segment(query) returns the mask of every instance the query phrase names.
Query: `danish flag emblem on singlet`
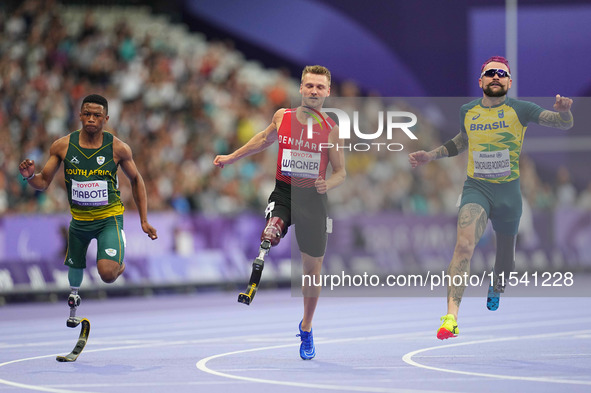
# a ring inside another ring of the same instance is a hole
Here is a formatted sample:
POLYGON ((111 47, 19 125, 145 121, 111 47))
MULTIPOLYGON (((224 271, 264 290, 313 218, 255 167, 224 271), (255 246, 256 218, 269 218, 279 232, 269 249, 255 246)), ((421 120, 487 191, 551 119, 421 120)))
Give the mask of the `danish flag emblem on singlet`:
POLYGON ((104 164, 105 160, 105 157, 103 156, 98 156, 97 159, 97 163, 100 165, 104 164))

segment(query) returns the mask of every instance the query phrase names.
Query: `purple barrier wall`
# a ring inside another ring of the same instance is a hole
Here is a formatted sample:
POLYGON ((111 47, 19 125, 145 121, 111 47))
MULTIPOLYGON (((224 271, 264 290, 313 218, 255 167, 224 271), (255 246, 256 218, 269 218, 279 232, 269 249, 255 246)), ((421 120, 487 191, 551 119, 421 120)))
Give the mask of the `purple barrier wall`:
MULTIPOLYGON (((247 280, 250 271, 250 261, 258 253, 260 231, 264 222, 262 216, 247 214, 231 217, 180 216, 173 213, 151 214, 150 221, 158 229, 159 239, 152 242, 141 230, 138 216, 133 213, 125 213, 125 229, 127 241, 125 275, 114 284, 107 285, 100 282, 95 267, 96 244, 91 242, 87 259, 88 266, 83 287, 141 286, 210 283, 218 283, 247 280)), ((383 213, 375 216, 363 215, 334 220, 334 233, 329 238, 324 270, 329 273, 345 270, 352 273, 416 273, 441 271, 446 269, 454 247, 456 218, 452 216, 413 216, 383 213)), ((63 264, 64 246, 64 233, 69 221, 69 215, 34 215, 30 216, 4 216, 0 222, 0 293, 8 293, 67 288, 67 269, 63 264)), ((591 266, 591 249, 588 245, 591 234, 591 212, 572 209, 534 214, 529 232, 519 235, 516 269, 523 271, 588 270, 591 266)), ((287 236, 269 255, 265 269, 265 279, 289 279, 292 238, 287 236)), ((472 260, 472 272, 490 270, 494 261, 494 237, 489 225, 472 260)), ((293 260, 300 260, 296 249, 293 260)))
MULTIPOLYGON (((452 256, 456 238, 456 216, 414 216, 383 213, 377 216, 360 216, 335 221, 335 231, 328 243, 326 269, 334 268, 330 265, 331 258, 338 259, 344 268, 351 272, 386 273, 421 273, 445 270, 452 256)), ((523 218, 518 239, 516 262, 516 268, 521 271, 538 270, 582 269, 591 267, 591 251, 585 245, 585 239, 591 239, 591 214, 573 209, 554 213, 550 212, 536 212, 528 223, 523 218)), ((471 268, 472 272, 490 271, 494 264, 495 250, 494 234, 490 222, 472 258, 471 268)))

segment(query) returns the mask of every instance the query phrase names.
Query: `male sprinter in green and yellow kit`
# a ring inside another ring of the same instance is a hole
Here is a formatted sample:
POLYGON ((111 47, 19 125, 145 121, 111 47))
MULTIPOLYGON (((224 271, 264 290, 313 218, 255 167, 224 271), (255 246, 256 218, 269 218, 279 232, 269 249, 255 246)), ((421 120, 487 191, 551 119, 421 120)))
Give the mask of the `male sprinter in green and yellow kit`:
POLYGON ((496 311, 500 295, 504 290, 505 281, 514 267, 516 237, 522 210, 522 202, 519 178, 519 160, 524 136, 528 123, 532 122, 545 126, 567 130, 573 126, 573 117, 570 111, 572 100, 557 94, 553 111, 546 110, 533 103, 506 97, 512 82, 508 61, 500 56, 493 56, 482 65, 479 84, 483 91, 483 97, 462 106, 460 114, 461 132, 443 145, 429 152, 419 151, 409 154, 410 165, 414 168, 439 158, 455 156, 465 150, 469 151, 467 175, 462 194, 457 227, 457 239, 452 259, 447 272, 451 278, 447 293, 447 315, 441 318, 442 324, 437 333, 439 340, 454 337, 459 333, 457 319, 460 304, 466 285, 464 280, 461 285, 454 285, 453 276, 467 277, 471 258, 475 248, 483 233, 490 217, 496 236, 496 256, 493 279, 489 288, 487 307, 496 311))
POLYGON ((19 169, 21 174, 33 188, 41 191, 47 189, 62 162, 64 162, 65 180, 72 217, 69 229, 65 265, 69 267, 68 275, 71 291, 68 300, 70 308, 70 319, 75 317, 76 309, 80 302, 78 291, 83 279, 83 270, 86 266, 86 256, 88 245, 93 238, 97 238, 97 269, 102 280, 107 283, 112 283, 122 274, 125 268, 124 262, 125 240, 123 229, 123 215, 124 209, 118 188, 117 170, 120 166, 131 182, 133 196, 139 212, 142 230, 153 240, 157 238, 157 232, 147 221, 147 196, 143 179, 138 171, 129 146, 110 133, 102 131, 108 119, 108 102, 104 97, 94 94, 84 98, 79 116, 82 123, 82 128, 56 140, 50 147, 49 158, 41 172, 36 174, 34 161, 27 159, 21 162, 19 169))

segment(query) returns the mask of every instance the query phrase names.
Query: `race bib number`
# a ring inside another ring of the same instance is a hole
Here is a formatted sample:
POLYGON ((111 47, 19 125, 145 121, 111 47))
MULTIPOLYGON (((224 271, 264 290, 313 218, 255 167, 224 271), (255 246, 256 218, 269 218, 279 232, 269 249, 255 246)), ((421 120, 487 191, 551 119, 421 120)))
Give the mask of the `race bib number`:
POLYGON ((505 150, 489 152, 473 152, 474 170, 474 177, 485 178, 497 178, 507 176, 511 174, 511 168, 509 150, 505 148, 505 150))
POLYGON ((283 149, 283 152, 281 162, 281 173, 286 176, 308 178, 316 178, 319 176, 319 172, 321 157, 321 153, 287 149, 283 149))
POLYGON ((108 204, 108 192, 107 181, 101 180, 82 182, 78 182, 72 179, 72 186, 71 190, 72 194, 72 203, 82 206, 100 206, 108 204))

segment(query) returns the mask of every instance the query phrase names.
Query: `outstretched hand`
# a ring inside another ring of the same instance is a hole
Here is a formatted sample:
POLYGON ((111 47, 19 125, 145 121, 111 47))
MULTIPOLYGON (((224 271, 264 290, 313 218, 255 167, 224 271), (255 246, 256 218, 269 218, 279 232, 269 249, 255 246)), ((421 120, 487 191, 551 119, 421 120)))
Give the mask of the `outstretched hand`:
POLYGON ((327 192, 328 188, 328 187, 325 180, 320 176, 316 179, 315 183, 315 187, 318 193, 320 194, 324 194, 327 192))
POLYGON ((32 176, 35 172, 35 165, 34 160, 26 159, 20 163, 19 168, 20 173, 24 178, 28 178, 32 176))
POLYGON ((158 238, 156 229, 151 225, 147 222, 143 222, 145 223, 142 223, 142 230, 147 234, 150 239, 154 240, 158 238))
POLYGON ((423 150, 421 150, 409 154, 409 161, 411 165, 412 169, 417 167, 428 163, 433 159, 429 153, 423 150))
POLYGON ((213 163, 214 165, 219 167, 222 168, 226 165, 228 165, 232 163, 233 161, 230 156, 231 155, 219 155, 215 157, 213 163))
POLYGON ((568 112, 570 109, 573 102, 573 100, 567 97, 563 97, 558 94, 556 96, 556 101, 553 107, 556 111, 561 112, 568 112))

